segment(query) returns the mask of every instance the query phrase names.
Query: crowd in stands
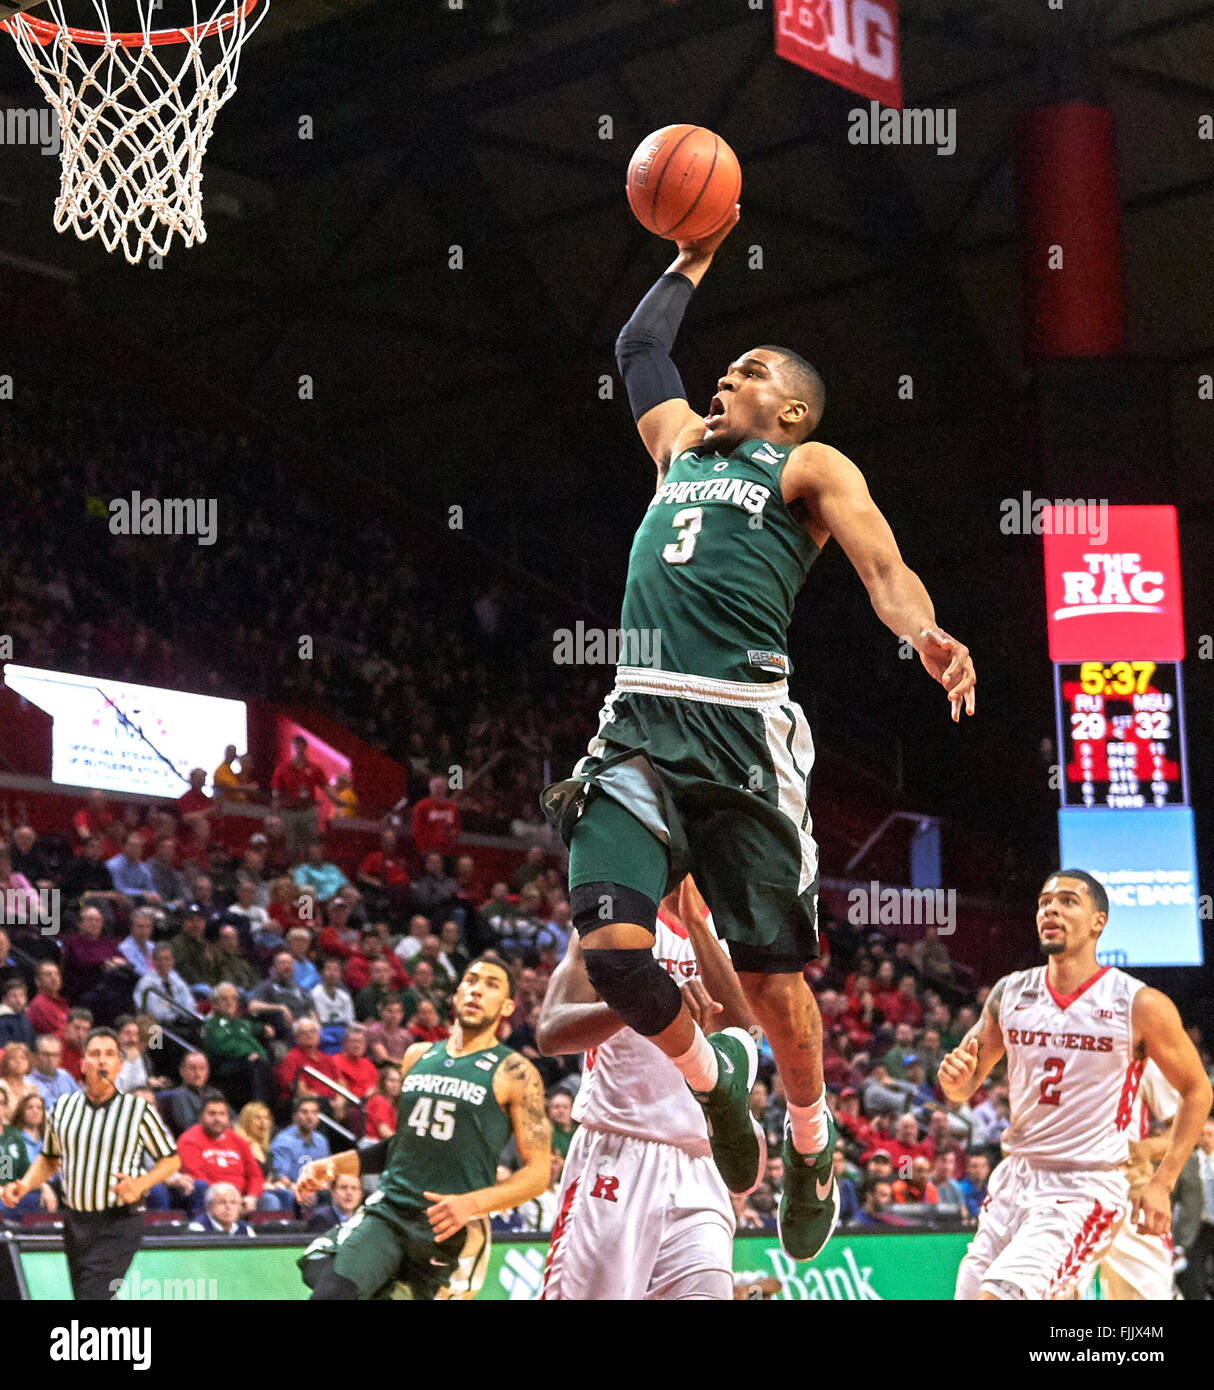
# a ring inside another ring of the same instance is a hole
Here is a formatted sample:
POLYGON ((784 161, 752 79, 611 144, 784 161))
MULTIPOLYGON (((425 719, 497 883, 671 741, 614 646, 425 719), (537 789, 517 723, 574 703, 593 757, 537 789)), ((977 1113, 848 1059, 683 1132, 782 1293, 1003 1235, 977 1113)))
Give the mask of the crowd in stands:
MULTIPOLYGON (((283 833, 255 830, 241 849, 197 843, 183 812, 127 805, 121 817, 97 793, 63 826, 38 831, 25 823, 0 824, 0 896, 11 922, 0 934, 0 1161, 19 1177, 39 1150, 49 1107, 78 1084, 83 1038, 95 1023, 116 1028, 123 1058, 118 1087, 152 1095, 178 1141, 182 1171, 148 1198, 157 1217, 240 1234, 266 1220, 309 1223, 333 1219, 327 1206, 296 1202, 291 1185, 303 1162, 394 1133, 405 1049, 448 1036, 453 994, 464 967, 480 950, 495 949, 510 963, 517 1005, 501 1036, 541 1069, 554 1128, 553 1184, 540 1200, 494 1219, 499 1230, 549 1230, 569 1138, 581 1059, 541 1057, 534 1032, 549 978, 568 945, 571 919, 562 869, 541 846, 530 849, 509 881, 483 884, 472 855, 419 846, 387 827, 378 848, 355 863, 336 863, 320 838, 293 863, 283 833), (56 935, 12 919, 15 900, 58 888, 61 919, 56 935)), ((842 1140, 838 1155, 844 1222, 853 1229, 974 1224, 1008 1119, 1007 1088, 1000 1069, 966 1106, 945 1102, 935 1083, 939 1061, 975 1021, 987 991, 969 992, 932 929, 913 944, 826 918, 823 957, 806 968, 822 1013, 825 1075, 842 1140)), ((761 1185, 736 1207, 742 1228, 772 1229, 783 1175, 779 1153, 785 1106, 780 1079, 767 1053, 751 1098, 768 1136, 771 1156, 761 1185)), ((25 1199, 25 1212, 53 1217, 58 1199, 51 1185, 25 1199)), ((331 1195, 338 1213, 354 1191, 331 1195)), ((509 1147, 501 1164, 518 1163, 509 1147)))
MULTIPOLYGON (((584 751, 607 685, 603 669, 553 665, 553 635, 571 620, 494 573, 492 557, 468 555, 437 570, 411 563, 375 516, 360 515, 356 539, 333 534, 342 500, 329 489, 301 487, 295 455, 283 442, 201 430, 158 414, 146 401, 135 423, 116 402, 66 408, 48 388, 24 391, 0 419, 0 449, 7 461, 5 506, 0 512, 0 591, 6 595, 3 633, 12 639, 14 660, 29 665, 245 699, 258 697, 319 708, 410 768, 412 800, 423 796, 428 777, 462 768, 461 806, 468 828, 503 831, 516 822, 540 830, 536 797, 548 768, 565 769, 584 751), (111 534, 108 503, 138 491, 146 497, 216 498, 223 582, 217 582, 213 548, 190 537, 111 534), (300 657, 302 636, 311 638, 311 657, 300 657)), ((270 769, 249 769, 250 780, 266 787, 270 769)))
MULTIPOLYGON (((538 1058, 534 1028, 548 978, 569 942, 569 909, 563 878, 536 847, 507 882, 481 885, 472 856, 439 852, 452 847, 457 823, 439 814, 415 818, 416 838, 385 827, 376 850, 339 865, 319 838, 292 855, 281 816, 257 823, 239 850, 206 839, 209 808, 200 786, 172 809, 111 805, 97 792, 64 825, 37 829, 0 807, 0 1160, 10 1178, 23 1175, 41 1145, 48 1110, 78 1085, 84 1038, 95 1024, 115 1028, 124 1060, 117 1087, 152 1095, 178 1142, 183 1168, 148 1196, 149 1211, 208 1229, 236 1230, 250 1218, 308 1222, 326 1215, 296 1201, 291 1186, 304 1161, 395 1132, 403 1055, 413 1043, 447 1038, 453 994, 464 969, 477 951, 495 948, 511 963, 517 986, 516 1012, 503 1029, 503 1041, 535 1057, 552 1087, 576 1072, 578 1059, 538 1058), (54 931, 40 913, 54 900, 54 931)), ((27 1198, 15 1216, 54 1216, 58 1200, 52 1183, 27 1198)))

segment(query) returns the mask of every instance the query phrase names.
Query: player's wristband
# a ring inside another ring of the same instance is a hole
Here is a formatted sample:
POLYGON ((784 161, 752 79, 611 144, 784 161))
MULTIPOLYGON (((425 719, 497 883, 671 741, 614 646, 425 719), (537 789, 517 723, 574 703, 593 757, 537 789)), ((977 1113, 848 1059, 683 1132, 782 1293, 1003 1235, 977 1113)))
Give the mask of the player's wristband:
POLYGON ((634 420, 638 420, 650 409, 666 400, 686 398, 684 386, 670 356, 677 333, 694 288, 690 279, 678 273, 669 272, 662 275, 645 296, 617 338, 615 347, 617 364, 627 390, 634 420))

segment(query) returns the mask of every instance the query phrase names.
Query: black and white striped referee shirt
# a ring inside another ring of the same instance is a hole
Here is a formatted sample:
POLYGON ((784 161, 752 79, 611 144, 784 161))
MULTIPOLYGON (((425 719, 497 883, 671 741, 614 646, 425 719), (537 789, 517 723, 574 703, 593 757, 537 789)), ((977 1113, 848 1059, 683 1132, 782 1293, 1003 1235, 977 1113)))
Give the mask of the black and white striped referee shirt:
POLYGON ((71 1210, 96 1212, 123 1205, 111 1189, 118 1173, 137 1178, 145 1171, 145 1154, 157 1161, 177 1153, 175 1143, 154 1105, 132 1093, 116 1093, 109 1101, 93 1105, 82 1090, 61 1097, 49 1115, 43 1153, 49 1158, 59 1158, 63 1197, 71 1210))

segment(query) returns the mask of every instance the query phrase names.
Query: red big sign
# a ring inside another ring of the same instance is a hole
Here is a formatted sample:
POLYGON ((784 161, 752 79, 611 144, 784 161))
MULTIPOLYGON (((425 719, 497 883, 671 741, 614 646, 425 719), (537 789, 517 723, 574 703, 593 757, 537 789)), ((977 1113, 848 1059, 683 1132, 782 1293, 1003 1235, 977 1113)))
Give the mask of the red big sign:
POLYGON ((776 54, 859 94, 900 110, 902 103, 897 0, 776 0, 776 54))
POLYGON ((1109 506, 1105 523, 1091 521, 1098 513, 1089 505, 1084 526, 1070 525, 1074 508, 1054 506, 1044 508, 1043 525, 1049 653, 1053 662, 1123 659, 1128 660, 1180 661, 1185 656, 1176 509, 1170 506, 1109 506))

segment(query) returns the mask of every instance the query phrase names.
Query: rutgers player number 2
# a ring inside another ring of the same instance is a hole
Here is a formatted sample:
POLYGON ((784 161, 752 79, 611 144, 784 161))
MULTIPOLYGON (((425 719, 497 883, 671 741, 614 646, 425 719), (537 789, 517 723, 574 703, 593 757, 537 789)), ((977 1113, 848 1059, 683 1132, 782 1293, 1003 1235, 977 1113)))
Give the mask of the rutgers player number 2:
POLYGON ((1041 1083, 1039 1100, 1044 1104, 1058 1105, 1060 1101, 1060 1087, 1065 1064, 1064 1058, 1046 1058, 1045 1065, 1046 1074, 1041 1083))

